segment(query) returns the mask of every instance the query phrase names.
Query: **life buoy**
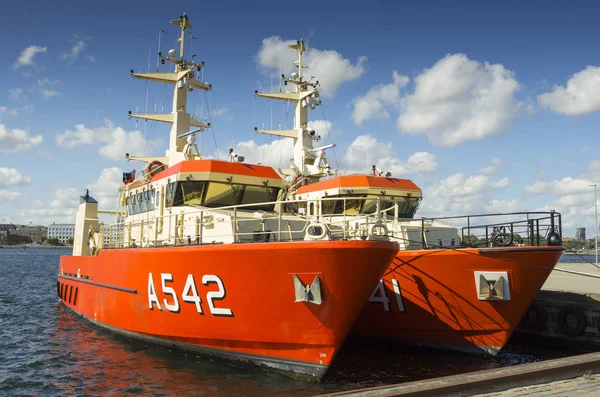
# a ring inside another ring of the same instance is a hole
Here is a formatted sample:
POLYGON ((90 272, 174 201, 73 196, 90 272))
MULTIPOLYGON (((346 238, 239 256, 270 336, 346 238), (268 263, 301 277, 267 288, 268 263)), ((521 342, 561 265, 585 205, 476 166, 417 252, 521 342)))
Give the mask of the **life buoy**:
POLYGON ((560 330, 565 334, 569 336, 580 336, 587 327, 587 318, 584 310, 576 306, 568 306, 563 308, 558 312, 557 319, 557 324, 560 330))
POLYGON ((559 234, 554 231, 552 231, 548 234, 547 241, 547 245, 550 246, 558 246, 562 244, 562 241, 559 235, 559 234))
POLYGON ((312 223, 307 226, 306 234, 305 232, 305 237, 311 240, 320 240, 324 239, 327 234, 328 229, 327 228, 324 224, 320 223, 312 223))
POLYGON ((503 247, 512 245, 513 241, 513 234, 506 231, 506 227, 502 226, 496 228, 492 234, 492 246, 498 246, 503 247))
POLYGON ((304 175, 302 174, 296 174, 293 179, 292 182, 292 186, 294 187, 303 186, 307 184, 308 182, 308 178, 304 177, 304 175))
POLYGON ((87 243, 88 251, 90 255, 95 256, 98 254, 98 243, 96 242, 95 235, 95 229, 92 227, 90 227, 88 235, 87 243))
POLYGON ((521 322, 521 326, 527 330, 531 331, 538 332, 542 330, 546 324, 548 315, 545 309, 537 304, 533 304, 528 310, 521 322))
POLYGON ((145 171, 145 175, 146 175, 150 178, 165 168, 165 165, 161 162, 157 160, 155 160, 147 164, 145 171))

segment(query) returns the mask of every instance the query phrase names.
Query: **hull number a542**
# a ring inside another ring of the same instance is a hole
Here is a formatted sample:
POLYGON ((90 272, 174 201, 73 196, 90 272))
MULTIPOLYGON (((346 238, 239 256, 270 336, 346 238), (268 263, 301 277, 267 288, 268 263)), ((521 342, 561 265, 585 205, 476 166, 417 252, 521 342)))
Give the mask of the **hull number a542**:
MULTIPOLYGON (((216 307, 214 301, 224 300, 226 296, 226 289, 220 277, 216 275, 203 275, 202 280, 202 285, 207 286, 213 284, 217 284, 218 290, 211 290, 206 293, 206 300, 210 313, 215 316, 233 316, 232 310, 228 308, 216 307)), ((163 293, 166 297, 162 300, 162 304, 168 311, 179 314, 180 310, 179 296, 173 287, 167 285, 173 282, 173 276, 169 273, 161 273, 160 278, 160 287, 163 293)), ((186 282, 181 295, 181 300, 185 303, 194 304, 196 309, 199 314, 204 314, 202 306, 202 300, 199 295, 194 275, 188 274, 186 282)), ((163 310, 156 291, 153 275, 149 272, 148 283, 148 304, 151 311, 156 306, 159 310, 163 310)))

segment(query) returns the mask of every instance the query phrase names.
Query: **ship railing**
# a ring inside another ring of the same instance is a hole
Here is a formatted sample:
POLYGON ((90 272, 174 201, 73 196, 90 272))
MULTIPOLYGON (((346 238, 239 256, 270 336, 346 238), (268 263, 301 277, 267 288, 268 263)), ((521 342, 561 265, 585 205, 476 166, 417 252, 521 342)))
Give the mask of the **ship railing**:
MULTIPOLYGON (((308 239, 313 240, 370 239, 388 239, 394 229, 380 226, 397 217, 399 205, 395 204, 382 210, 385 199, 377 199, 377 205, 374 213, 351 215, 342 214, 334 217, 322 213, 323 203, 330 201, 341 201, 345 209, 350 200, 356 202, 357 198, 336 198, 327 198, 245 204, 215 208, 195 206, 171 207, 171 213, 153 217, 150 212, 146 218, 127 221, 101 226, 99 233, 99 248, 128 248, 173 245, 185 245, 227 242, 295 241, 308 239), (255 208, 273 205, 277 211, 262 211, 255 208), (304 214, 297 210, 299 205, 305 209, 304 214), (221 231, 216 230, 217 226, 221 231)), ((360 198, 360 200, 372 200, 372 198, 360 198)))
POLYGON ((428 233, 441 230, 450 226, 455 226, 460 241, 455 243, 453 239, 450 245, 453 246, 457 245, 465 247, 493 247, 516 246, 562 246, 562 225, 561 214, 552 210, 548 212, 520 212, 485 214, 445 217, 421 218, 421 240, 422 248, 440 248, 448 245, 441 238, 429 242, 428 233))

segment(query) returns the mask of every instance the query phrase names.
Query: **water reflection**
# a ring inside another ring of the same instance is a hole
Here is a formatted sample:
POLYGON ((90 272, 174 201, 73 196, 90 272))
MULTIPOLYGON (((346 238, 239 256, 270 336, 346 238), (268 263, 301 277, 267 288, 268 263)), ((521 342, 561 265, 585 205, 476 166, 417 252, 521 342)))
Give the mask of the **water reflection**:
POLYGON ((61 305, 57 307, 56 330, 52 343, 54 356, 63 360, 63 372, 70 375, 54 386, 63 391, 71 391, 77 394, 106 394, 117 395, 123 393, 130 393, 160 396, 185 395, 208 395, 215 396, 248 395, 265 396, 279 394, 284 391, 286 395, 297 396, 314 394, 321 389, 318 384, 294 380, 280 375, 207 357, 166 350, 156 346, 149 346, 102 329, 81 318, 65 307, 61 305))

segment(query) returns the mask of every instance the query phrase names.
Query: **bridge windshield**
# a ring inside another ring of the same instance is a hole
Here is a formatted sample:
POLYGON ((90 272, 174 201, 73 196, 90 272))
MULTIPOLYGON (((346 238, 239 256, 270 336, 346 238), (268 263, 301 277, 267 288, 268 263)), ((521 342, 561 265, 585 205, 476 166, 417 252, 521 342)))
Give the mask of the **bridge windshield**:
POLYGON ((217 182, 197 181, 182 181, 171 183, 167 187, 167 196, 166 198, 167 206, 177 206, 196 205, 214 208, 245 204, 251 204, 268 203, 254 206, 245 207, 239 210, 255 210, 273 211, 275 205, 270 203, 276 201, 279 193, 279 188, 250 185, 217 182))
MULTIPOLYGON (((354 195, 332 196, 335 197, 345 198, 347 200, 334 200, 322 201, 322 214, 327 215, 343 214, 347 215, 368 214, 376 213, 377 205, 377 196, 369 196, 365 194, 356 194, 354 195), (356 199, 351 198, 356 197, 356 199)), ((381 210, 385 210, 393 207, 394 203, 398 204, 398 218, 413 218, 419 205, 421 198, 408 196, 389 196, 382 199, 381 204, 381 210)), ((394 215, 392 210, 388 215, 394 215)))

